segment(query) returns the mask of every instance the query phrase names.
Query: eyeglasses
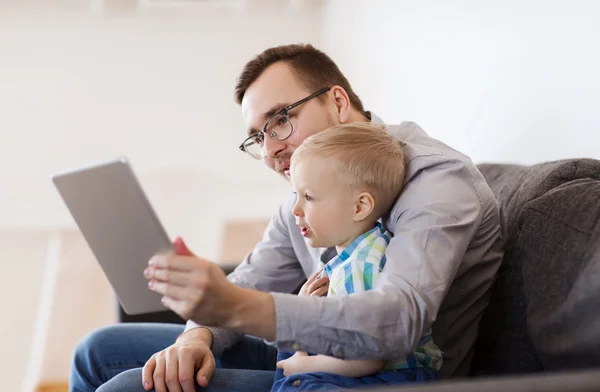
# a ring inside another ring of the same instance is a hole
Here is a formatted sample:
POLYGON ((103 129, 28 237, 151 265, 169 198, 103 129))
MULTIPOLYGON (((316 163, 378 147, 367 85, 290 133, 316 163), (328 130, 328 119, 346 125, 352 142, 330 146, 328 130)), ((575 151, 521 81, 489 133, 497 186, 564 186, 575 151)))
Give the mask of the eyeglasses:
POLYGON ((239 147, 240 151, 247 153, 255 159, 260 160, 264 158, 266 154, 264 147, 265 134, 275 140, 282 141, 290 137, 294 130, 294 128, 289 118, 289 111, 313 98, 314 98, 330 90, 332 87, 326 87, 316 92, 309 96, 283 108, 269 118, 261 131, 248 137, 239 147))

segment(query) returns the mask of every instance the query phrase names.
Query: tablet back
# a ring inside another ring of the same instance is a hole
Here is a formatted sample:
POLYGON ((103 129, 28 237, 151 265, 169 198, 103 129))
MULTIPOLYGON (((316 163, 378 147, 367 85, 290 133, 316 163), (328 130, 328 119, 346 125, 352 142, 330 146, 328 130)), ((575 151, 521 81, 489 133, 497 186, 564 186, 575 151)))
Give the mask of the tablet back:
POLYGON ((172 251, 172 244, 137 180, 128 162, 124 157, 94 165, 51 175, 52 180, 115 292, 125 312, 132 315, 166 310, 160 300, 161 296, 149 290, 143 272, 150 258, 157 252, 172 251))

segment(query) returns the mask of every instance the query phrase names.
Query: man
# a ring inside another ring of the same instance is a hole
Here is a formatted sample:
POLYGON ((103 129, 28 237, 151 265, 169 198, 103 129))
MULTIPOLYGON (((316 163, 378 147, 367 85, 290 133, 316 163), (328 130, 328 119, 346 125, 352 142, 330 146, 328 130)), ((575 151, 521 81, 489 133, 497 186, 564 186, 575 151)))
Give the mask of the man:
MULTIPOLYGON (((383 222, 394 235, 386 251, 387 262, 373 290, 341 298, 301 297, 290 294, 314 273, 319 262, 333 258, 335 251, 308 248, 291 212, 296 195, 291 195, 271 221, 262 240, 236 270, 226 278, 218 266, 191 253, 179 238, 175 243, 177 254, 153 256, 145 273, 151 289, 162 294, 165 305, 189 321, 183 334, 183 327, 159 325, 119 325, 95 331, 80 343, 74 356, 71 389, 78 391, 94 390, 102 384, 101 391, 124 390, 195 391, 196 383, 210 391, 270 391, 275 367, 275 348, 263 342, 272 341, 280 350, 312 352, 348 359, 385 359, 412 351, 425 331, 433 326, 433 338, 444 352, 443 377, 468 374, 481 314, 486 305, 501 258, 501 237, 497 204, 485 181, 470 159, 427 135, 413 122, 386 127, 404 146, 407 168, 404 190, 383 222), (221 367, 215 370, 216 356, 221 367)), ((244 67, 236 87, 236 97, 249 132, 240 149, 287 178, 291 153, 308 137, 333 125, 358 121, 382 122, 374 115, 364 110, 362 103, 332 59, 310 45, 291 45, 267 49, 244 67)))

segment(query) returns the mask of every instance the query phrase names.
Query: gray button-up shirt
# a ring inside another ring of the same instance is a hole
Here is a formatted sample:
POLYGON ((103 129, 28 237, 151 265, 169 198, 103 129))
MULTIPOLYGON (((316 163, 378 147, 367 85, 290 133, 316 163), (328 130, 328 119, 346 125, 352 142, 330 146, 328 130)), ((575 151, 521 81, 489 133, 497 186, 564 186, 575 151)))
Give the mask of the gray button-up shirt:
MULTIPOLYGON (((491 290, 502 256, 502 246, 499 214, 496 200, 481 174, 469 158, 429 136, 416 123, 404 122, 399 125, 387 125, 388 131, 404 144, 407 168, 404 190, 382 222, 394 235, 386 251, 387 262, 372 290, 343 297, 299 297, 290 293, 301 285, 305 279, 317 270, 323 249, 308 247, 292 213, 295 195, 291 194, 271 220, 262 240, 227 279, 241 286, 271 292, 274 299, 276 320, 276 345, 283 350, 300 350, 348 359, 391 359, 403 357, 414 350, 420 338, 433 326, 433 340, 445 352, 441 376, 468 375, 481 315, 489 300, 491 290)), ((235 343, 240 335, 223 329, 211 328, 214 335, 213 352, 217 355, 235 343)), ((198 325, 189 320, 187 330, 198 325)), ((372 122, 383 123, 373 115, 372 122)))

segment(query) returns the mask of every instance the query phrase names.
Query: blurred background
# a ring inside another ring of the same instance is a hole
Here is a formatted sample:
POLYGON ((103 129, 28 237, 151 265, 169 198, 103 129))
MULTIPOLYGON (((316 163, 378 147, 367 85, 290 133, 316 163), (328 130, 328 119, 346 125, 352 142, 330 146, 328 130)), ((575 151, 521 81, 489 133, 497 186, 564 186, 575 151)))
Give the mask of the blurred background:
POLYGON ((170 237, 182 235, 196 253, 220 263, 236 263, 260 236, 263 226, 289 191, 287 183, 238 150, 246 129, 233 98, 234 81, 245 62, 269 46, 292 43, 312 43, 332 56, 368 108, 391 124, 406 120, 417 121, 429 134, 470 155, 476 163, 495 162, 529 164, 565 158, 600 157, 600 73, 600 3, 594 0, 455 0, 46 0, 0 0, 0 249, 1 341, 0 372, 4 390, 30 391, 64 387, 68 377, 70 356, 77 341, 91 329, 118 321, 115 296, 48 177, 53 172, 127 155, 170 237))

